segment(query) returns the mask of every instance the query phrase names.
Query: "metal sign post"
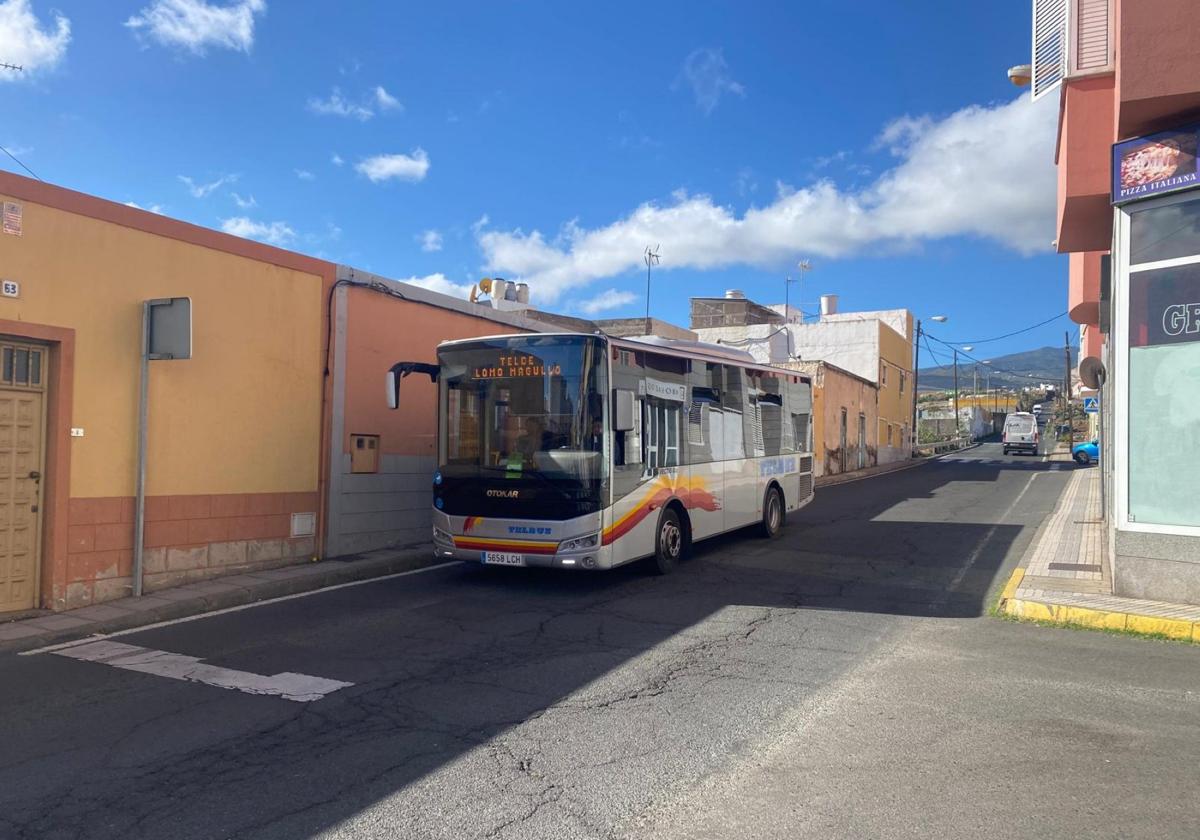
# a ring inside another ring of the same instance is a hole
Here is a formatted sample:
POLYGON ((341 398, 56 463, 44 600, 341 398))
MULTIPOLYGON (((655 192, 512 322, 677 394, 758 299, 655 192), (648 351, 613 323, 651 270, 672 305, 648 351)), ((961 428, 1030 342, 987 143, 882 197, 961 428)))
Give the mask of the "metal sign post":
POLYGON ((144 521, 148 412, 149 364, 150 360, 177 360, 190 359, 192 350, 191 309, 190 298, 180 297, 148 300, 143 303, 140 362, 140 379, 135 515, 134 552, 132 574, 132 594, 140 597, 143 593, 144 521))

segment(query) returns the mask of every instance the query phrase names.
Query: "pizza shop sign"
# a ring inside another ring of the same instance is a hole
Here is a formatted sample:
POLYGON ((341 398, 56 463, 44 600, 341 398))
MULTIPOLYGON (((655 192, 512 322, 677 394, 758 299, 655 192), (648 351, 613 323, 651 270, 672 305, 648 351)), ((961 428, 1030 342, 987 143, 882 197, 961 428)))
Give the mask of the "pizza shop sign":
POLYGON ((1161 194, 1200 186, 1197 158, 1200 141, 1200 125, 1188 126, 1113 144, 1112 203, 1117 204, 1161 194))

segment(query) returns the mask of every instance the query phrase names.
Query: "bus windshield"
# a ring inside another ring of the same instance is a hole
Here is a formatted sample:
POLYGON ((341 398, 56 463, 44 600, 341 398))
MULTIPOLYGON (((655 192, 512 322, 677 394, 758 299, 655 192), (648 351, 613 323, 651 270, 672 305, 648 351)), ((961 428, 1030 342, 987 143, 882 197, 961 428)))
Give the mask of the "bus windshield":
POLYGON ((608 457, 606 451, 606 368, 603 342, 599 338, 577 335, 522 335, 481 340, 447 346, 439 349, 441 404, 440 464, 446 479, 480 478, 475 487, 541 485, 544 492, 531 494, 540 499, 594 496, 597 503, 608 476, 608 457))

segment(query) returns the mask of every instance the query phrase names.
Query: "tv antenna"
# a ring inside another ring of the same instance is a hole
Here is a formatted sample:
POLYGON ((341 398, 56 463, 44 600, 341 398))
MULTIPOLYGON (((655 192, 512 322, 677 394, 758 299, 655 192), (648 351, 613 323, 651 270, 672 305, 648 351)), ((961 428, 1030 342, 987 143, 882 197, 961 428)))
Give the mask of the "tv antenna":
POLYGON ((655 245, 653 249, 649 246, 646 247, 643 256, 647 269, 646 303, 645 326, 646 335, 651 335, 650 306, 651 268, 660 263, 659 245, 655 245))
POLYGON ((0 62, 0 69, 10 70, 19 72, 23 70, 23 66, 9 63, 5 62, 0 62))

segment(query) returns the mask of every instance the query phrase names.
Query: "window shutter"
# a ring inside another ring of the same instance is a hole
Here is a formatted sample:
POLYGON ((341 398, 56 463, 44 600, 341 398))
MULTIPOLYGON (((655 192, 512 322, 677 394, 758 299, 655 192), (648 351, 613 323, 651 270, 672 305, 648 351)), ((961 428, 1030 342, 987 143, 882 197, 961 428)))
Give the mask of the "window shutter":
POLYGON ((1067 65, 1067 0, 1033 0, 1032 97, 1036 100, 1059 86, 1065 74, 1067 65))
POLYGON ((1112 33, 1111 28, 1112 0, 1072 0, 1075 4, 1073 10, 1074 14, 1071 23, 1072 35, 1070 71, 1072 75, 1112 71, 1113 67, 1112 58, 1112 33))

